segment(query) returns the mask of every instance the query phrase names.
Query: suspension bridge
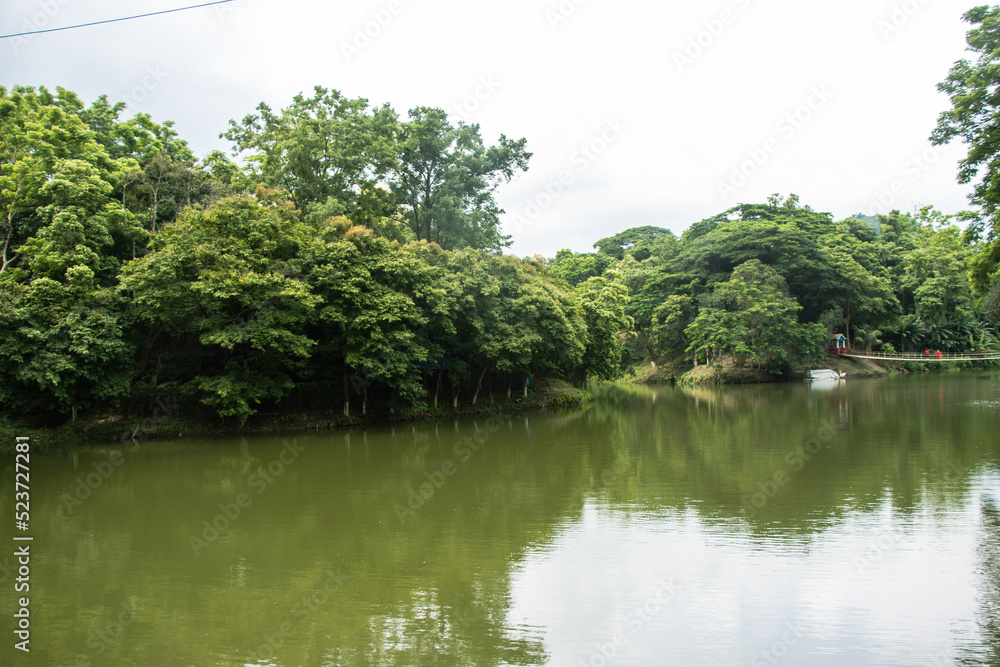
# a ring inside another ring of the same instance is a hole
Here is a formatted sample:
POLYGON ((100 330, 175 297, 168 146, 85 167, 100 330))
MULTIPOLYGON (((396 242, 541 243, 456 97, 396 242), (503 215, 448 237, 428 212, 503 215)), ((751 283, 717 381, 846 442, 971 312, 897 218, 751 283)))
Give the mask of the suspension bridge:
POLYGON ((833 355, 863 359, 886 360, 933 361, 948 361, 946 362, 1000 360, 1000 351, 978 351, 963 353, 946 353, 935 351, 920 353, 900 353, 870 352, 848 349, 840 349, 833 355))

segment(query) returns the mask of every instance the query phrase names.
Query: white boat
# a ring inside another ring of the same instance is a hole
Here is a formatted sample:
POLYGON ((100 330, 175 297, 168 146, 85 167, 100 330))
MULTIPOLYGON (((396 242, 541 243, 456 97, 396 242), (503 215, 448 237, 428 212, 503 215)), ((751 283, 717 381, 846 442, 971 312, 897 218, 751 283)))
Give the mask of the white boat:
POLYGON ((842 372, 838 373, 839 372, 829 369, 816 369, 808 371, 807 380, 812 381, 831 381, 840 380, 846 378, 846 373, 842 372))

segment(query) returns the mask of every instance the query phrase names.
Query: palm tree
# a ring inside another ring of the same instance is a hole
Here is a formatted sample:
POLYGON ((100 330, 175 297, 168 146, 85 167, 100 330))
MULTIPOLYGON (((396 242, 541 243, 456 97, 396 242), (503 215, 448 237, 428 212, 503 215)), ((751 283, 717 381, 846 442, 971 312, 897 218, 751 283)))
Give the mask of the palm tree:
POLYGON ((921 318, 915 314, 909 314, 899 317, 893 330, 894 334, 899 337, 900 347, 901 352, 906 353, 908 346, 918 347, 925 339, 927 333, 925 324, 921 318))
POLYGON ((861 327, 854 327, 854 343, 859 346, 865 349, 870 353, 874 347, 884 342, 879 338, 882 334, 881 330, 875 329, 865 329, 861 327))
POLYGON ((926 321, 927 339, 931 347, 935 349, 948 351, 952 350, 958 337, 958 333, 955 324, 942 316, 926 321))

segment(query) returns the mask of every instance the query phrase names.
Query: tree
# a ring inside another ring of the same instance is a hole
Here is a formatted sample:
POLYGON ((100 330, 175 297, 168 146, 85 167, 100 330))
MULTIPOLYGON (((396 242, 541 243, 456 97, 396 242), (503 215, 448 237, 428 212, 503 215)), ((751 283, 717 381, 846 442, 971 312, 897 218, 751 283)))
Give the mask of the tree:
POLYGON ((60 89, 61 101, 44 88, 16 87, 9 92, 0 86, 0 245, 0 274, 19 264, 14 251, 43 227, 51 223, 62 213, 61 222, 66 222, 66 215, 92 215, 106 204, 116 178, 115 173, 122 165, 111 160, 82 121, 62 107, 74 107, 73 96, 60 89), (73 184, 76 177, 84 178, 85 183, 73 184), (76 201, 73 197, 83 197, 83 201, 76 201))
MULTIPOLYGON (((376 236, 368 229, 342 217, 327 221, 322 231, 321 243, 308 250, 306 270, 313 292, 322 299, 318 312, 321 329, 317 336, 320 358, 342 374, 344 390, 343 415, 350 416, 351 377, 355 377, 362 399, 362 412, 366 411, 368 381, 376 380, 384 384, 407 407, 419 407, 426 394, 421 382, 420 363, 440 355, 440 349, 416 333, 428 324, 428 315, 417 304, 413 295, 419 289, 431 287, 414 275, 420 271, 420 262, 415 268, 390 242, 376 236)), ((438 295, 425 295, 424 300, 433 302, 438 295)))
POLYGON ((674 357, 682 353, 689 343, 685 335, 685 330, 694 318, 696 311, 693 300, 687 295, 670 295, 654 312, 649 336, 651 345, 651 360, 656 361, 674 357))
POLYGON ((704 307, 699 310, 698 314, 685 330, 685 335, 690 342, 686 350, 693 355, 694 365, 698 366, 699 358, 704 355, 706 364, 711 364, 713 360, 727 353, 746 352, 743 348, 737 349, 737 343, 745 337, 745 332, 739 324, 734 314, 715 307, 704 307))
POLYGON ((789 297, 784 279, 773 269, 756 260, 751 260, 737 267, 728 282, 718 285, 713 295, 715 302, 736 314, 739 327, 744 333, 744 338, 736 341, 734 352, 744 352, 760 366, 778 354, 784 356, 784 348, 794 337, 797 322, 796 316, 801 307, 793 298, 789 297))
POLYGON ((130 388, 132 347, 125 340, 126 317, 120 300, 111 289, 97 286, 94 273, 88 266, 76 265, 65 271, 61 281, 45 276, 24 284, 8 282, 0 286, 0 403, 22 414, 49 411, 71 415, 74 421, 80 408, 106 407, 113 399, 126 395, 130 388))
POLYGON ((721 213, 720 219, 711 221, 710 230, 690 237, 685 231, 679 252, 664 264, 664 271, 678 276, 681 284, 695 283, 695 296, 708 292, 715 283, 726 281, 734 269, 744 262, 755 259, 773 268, 786 279, 792 294, 803 306, 808 317, 816 318, 824 309, 826 295, 831 287, 829 266, 824 262, 819 246, 820 230, 832 228, 833 224, 826 214, 797 215, 794 211, 765 207, 755 208, 743 205, 727 215, 740 215, 739 219, 730 220, 721 213))
POLYGON ((906 353, 910 349, 919 349, 920 345, 925 341, 927 332, 924 323, 918 315, 911 313, 900 316, 895 323, 885 333, 894 335, 898 337, 901 352, 906 353))
POLYGON ((926 227, 920 228, 920 243, 904 255, 902 284, 912 295, 916 314, 925 319, 937 317, 954 317, 971 311, 972 299, 968 260, 970 254, 962 242, 960 229, 953 225, 936 230, 926 227))
POLYGON ((121 177, 114 182, 116 197, 126 209, 143 221, 142 225, 151 233, 174 221, 182 208, 196 204, 208 204, 221 197, 220 189, 207 170, 200 166, 186 141, 179 138, 172 121, 157 123, 147 114, 140 113, 131 118, 119 120, 126 104, 120 102, 112 104, 102 95, 86 109, 75 96, 60 89, 60 102, 62 107, 72 112, 89 127, 95 141, 120 165, 121 177))
POLYGON ((113 188, 90 163, 82 160, 60 160, 38 194, 39 203, 46 202, 45 206, 37 207, 36 214, 43 226, 17 250, 33 276, 62 279, 71 266, 87 266, 105 285, 113 278, 119 267, 119 262, 104 249, 112 244, 107 215, 120 211, 120 205, 107 199, 113 188))
POLYGON ((442 109, 419 107, 408 112, 410 120, 401 126, 397 170, 392 179, 392 190, 404 208, 404 214, 417 239, 432 241, 446 248, 473 248, 498 251, 509 244, 509 237, 501 235, 499 218, 502 213, 493 196, 500 183, 510 181, 519 171, 526 171, 531 154, 525 150, 526 139, 512 140, 501 134, 497 146, 485 147, 477 124, 470 125, 460 122, 453 126, 442 109))
POLYGON ((202 211, 188 208, 178 221, 153 238, 151 253, 129 264, 122 272, 121 289, 131 295, 137 316, 151 325, 151 337, 160 328, 184 342, 174 351, 184 363, 166 364, 161 361, 155 373, 166 376, 199 396, 200 400, 223 417, 237 417, 242 425, 263 399, 280 399, 294 386, 290 374, 309 355, 314 342, 303 333, 319 301, 301 276, 300 247, 309 241, 308 229, 296 221, 291 206, 261 190, 256 197, 227 198, 202 211))
POLYGON ((938 90, 949 96, 952 108, 941 113, 930 140, 936 145, 947 144, 958 137, 968 145, 968 153, 959 163, 958 182, 975 184, 970 200, 981 207, 994 221, 994 234, 996 230, 996 217, 1000 209, 1000 117, 997 113, 998 102, 997 89, 1000 84, 1000 7, 978 6, 964 13, 963 19, 973 27, 967 33, 968 50, 978 56, 975 62, 965 59, 957 61, 952 67, 947 78, 938 85, 938 90))
POLYGON ((840 307, 844 313, 845 335, 849 335, 852 327, 852 320, 860 316, 876 321, 885 319, 898 311, 898 302, 886 278, 874 275, 858 262, 849 250, 829 239, 823 249, 824 260, 831 269, 833 286, 827 299, 827 303, 840 307))
POLYGON ((629 229, 609 237, 598 240, 593 246, 601 253, 622 261, 626 254, 632 255, 638 262, 648 258, 654 254, 673 254, 677 248, 677 239, 673 232, 664 228, 652 226, 644 226, 629 229))
MULTIPOLYGON (((586 358, 588 338, 587 321, 579 297, 544 276, 529 264, 524 269, 524 282, 514 307, 524 328, 531 332, 529 339, 530 358, 526 370, 528 375, 569 378, 586 373, 586 367, 582 367, 586 358)), ((623 296, 622 291, 613 285, 606 293, 596 294, 587 289, 590 314, 596 328, 590 359, 599 373, 609 372, 607 356, 615 347, 614 342, 607 340, 609 330, 615 328, 615 318, 619 316, 615 300, 623 296)), ((620 351, 615 361, 620 359, 620 351)), ((527 396, 527 384, 524 392, 527 396)))
POLYGON ((728 282, 717 284, 696 318, 685 330, 685 334, 691 342, 687 350, 697 355, 703 351, 710 362, 713 355, 734 354, 738 361, 746 358, 756 362, 758 370, 768 363, 774 372, 781 372, 787 368, 788 347, 801 356, 815 355, 826 336, 825 328, 818 324, 799 325, 796 316, 802 307, 788 294, 784 280, 775 270, 756 260, 751 260, 737 267, 728 282))
POLYGON ((591 278, 603 275, 605 271, 615 263, 611 257, 602 253, 574 253, 567 249, 559 250, 550 266, 550 272, 553 276, 563 279, 571 285, 575 286, 591 278))
POLYGON ((854 344, 859 348, 871 353, 872 349, 883 343, 881 337, 882 331, 878 329, 858 327, 854 327, 855 339, 854 344))
POLYGON ((229 129, 219 136, 233 142, 234 155, 245 155, 253 179, 267 187, 284 189, 298 208, 308 216, 315 206, 328 205, 324 216, 345 215, 358 225, 390 215, 396 209, 388 191, 381 185, 396 165, 398 118, 388 105, 370 109, 366 98, 348 99, 338 91, 316 86, 311 98, 298 93, 287 108, 275 112, 262 101, 257 107, 257 113, 247 115, 240 122, 229 120, 229 129))
POLYGON ((576 293, 580 300, 586 325, 586 347, 583 358, 583 374, 605 379, 612 379, 618 375, 621 361, 624 338, 633 328, 634 322, 625 313, 628 297, 627 287, 623 284, 621 275, 613 271, 606 277, 592 277, 577 287, 576 293))

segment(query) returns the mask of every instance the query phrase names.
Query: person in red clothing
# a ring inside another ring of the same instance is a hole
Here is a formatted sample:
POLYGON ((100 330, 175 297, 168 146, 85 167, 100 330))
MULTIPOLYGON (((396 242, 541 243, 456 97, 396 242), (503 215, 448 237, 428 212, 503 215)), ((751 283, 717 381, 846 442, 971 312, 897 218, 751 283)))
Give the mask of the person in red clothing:
POLYGON ((941 360, 942 356, 942 354, 940 350, 937 351, 937 356, 938 360, 941 360))

